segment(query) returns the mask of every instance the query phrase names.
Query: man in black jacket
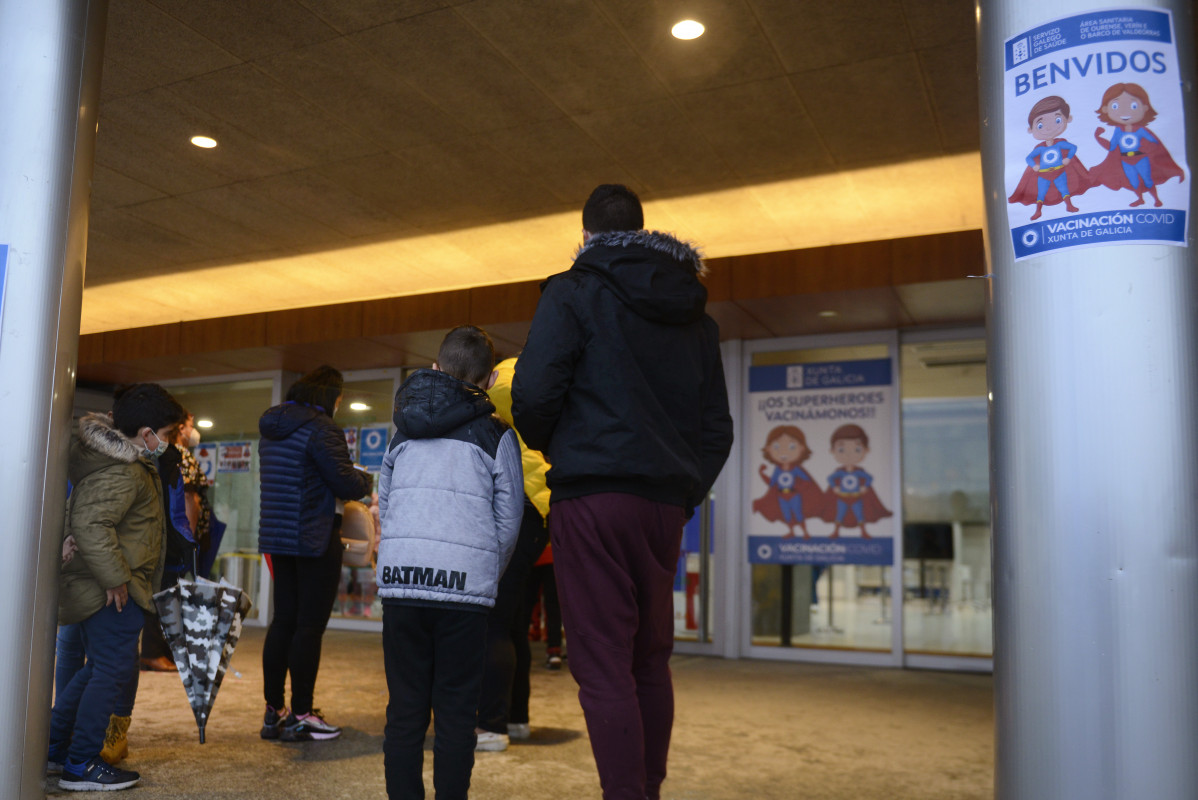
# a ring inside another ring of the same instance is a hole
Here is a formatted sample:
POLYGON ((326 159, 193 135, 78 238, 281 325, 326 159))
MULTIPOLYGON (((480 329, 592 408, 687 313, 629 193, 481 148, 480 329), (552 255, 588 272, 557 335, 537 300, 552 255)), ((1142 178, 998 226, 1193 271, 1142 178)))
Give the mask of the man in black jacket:
POLYGON ((551 492, 549 523, 564 621, 571 644, 571 670, 577 682, 605 798, 658 798, 665 773, 673 716, 673 693, 668 663, 673 644, 673 584, 684 521, 709 492, 731 448, 732 433, 716 323, 705 314, 706 290, 697 278, 704 268, 698 251, 667 234, 643 230, 643 212, 637 195, 622 185, 602 185, 594 191, 583 209, 584 242, 571 269, 547 280, 513 381, 514 424, 530 448, 543 451, 551 466, 546 478, 551 492))

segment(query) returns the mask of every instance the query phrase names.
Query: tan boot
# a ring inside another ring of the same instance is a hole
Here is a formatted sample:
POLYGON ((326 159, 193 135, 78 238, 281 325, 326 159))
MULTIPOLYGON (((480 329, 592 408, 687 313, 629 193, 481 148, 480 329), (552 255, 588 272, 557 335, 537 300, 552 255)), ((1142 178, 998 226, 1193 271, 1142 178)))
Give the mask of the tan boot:
POLYGON ((111 715, 109 725, 105 737, 105 741, 100 754, 101 758, 110 765, 115 765, 127 757, 128 753, 127 733, 132 717, 111 715))

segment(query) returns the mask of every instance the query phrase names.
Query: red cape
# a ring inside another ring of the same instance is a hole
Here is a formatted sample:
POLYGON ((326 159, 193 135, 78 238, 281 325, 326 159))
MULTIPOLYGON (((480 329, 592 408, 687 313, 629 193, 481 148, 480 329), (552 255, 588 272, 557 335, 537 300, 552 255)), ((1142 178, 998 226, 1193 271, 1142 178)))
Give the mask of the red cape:
MULTIPOLYGON (((819 519, 824 517, 826 510, 824 506, 825 496, 814 481, 810 479, 805 480, 800 479, 796 481, 795 490, 802 499, 803 514, 805 519, 819 519)), ((753 501, 752 507, 753 511, 760 514, 767 520, 771 522, 784 522, 779 504, 780 492, 771 485, 763 496, 753 501)))
MULTIPOLYGON (((1184 171, 1174 160, 1163 144, 1143 141, 1143 151, 1150 163, 1150 174, 1154 185, 1159 185, 1176 176, 1184 182, 1184 171)), ((1114 190, 1132 188, 1123 169, 1122 159, 1117 149, 1109 152, 1105 159, 1089 172, 1091 186, 1101 185, 1114 190)), ((1152 133, 1150 129, 1144 128, 1148 133, 1152 133)))
MULTIPOLYGON (((863 515, 866 523, 874 523, 886 517, 891 517, 892 513, 884 507, 873 488, 866 489, 861 498, 863 515)), ((824 493, 823 520, 834 523, 836 519, 837 501, 841 498, 829 487, 824 493)), ((849 502, 849 507, 840 523, 841 527, 856 527, 861 524, 852 509, 852 502, 849 502)))
MULTIPOLYGON (((1064 167, 1068 188, 1072 197, 1078 196, 1094 185, 1091 172, 1084 165, 1076 155, 1064 167)), ((1023 174, 1015 190, 1008 199, 1008 203, 1036 204, 1038 193, 1038 179, 1041 174, 1029 166, 1023 174)), ((1063 203, 1063 198, 1055 185, 1050 183, 1044 202, 1047 206, 1063 203)))

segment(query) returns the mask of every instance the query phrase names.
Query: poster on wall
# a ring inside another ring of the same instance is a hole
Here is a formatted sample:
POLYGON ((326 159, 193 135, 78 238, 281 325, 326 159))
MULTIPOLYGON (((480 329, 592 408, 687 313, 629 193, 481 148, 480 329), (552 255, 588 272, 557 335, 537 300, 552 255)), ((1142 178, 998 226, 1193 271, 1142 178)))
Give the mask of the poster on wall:
POLYGON ((192 452, 197 462, 199 468, 209 485, 214 484, 216 475, 217 448, 215 444, 207 444, 203 443, 193 448, 192 452))
POLYGON ((383 461, 386 454, 390 431, 390 425, 386 424, 362 426, 359 440, 360 454, 359 462, 368 472, 376 474, 380 472, 383 461))
POLYGON ((358 434, 359 432, 357 427, 346 427, 344 431, 346 442, 351 460, 356 460, 358 443, 358 434))
POLYGON ((222 442, 218 444, 217 473, 243 473, 250 472, 253 447, 253 442, 246 441, 244 442, 222 442))
POLYGON ((893 474, 893 455, 897 442, 892 410, 895 399, 890 358, 750 367, 745 448, 748 558, 752 564, 843 564, 888 565, 893 563, 894 513, 888 506, 899 476, 893 474))
POLYGON ((1180 71, 1172 18, 1169 10, 1127 9, 1090 12, 1046 23, 1006 40, 1004 58, 1004 171, 1009 224, 1016 261, 1049 252, 1100 245, 1146 243, 1186 246, 1189 193, 1180 71))

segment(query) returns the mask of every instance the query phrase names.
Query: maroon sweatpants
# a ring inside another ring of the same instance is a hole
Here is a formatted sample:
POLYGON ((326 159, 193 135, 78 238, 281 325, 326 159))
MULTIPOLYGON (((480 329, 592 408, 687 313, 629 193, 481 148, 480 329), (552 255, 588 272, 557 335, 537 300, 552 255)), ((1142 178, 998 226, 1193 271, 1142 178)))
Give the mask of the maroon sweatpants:
POLYGON ((580 688, 579 693, 605 800, 657 800, 665 775, 674 711, 672 682, 668 663, 673 649, 673 586, 684 520, 684 509, 626 494, 608 493, 555 502, 548 517, 562 614, 569 645, 571 671, 580 688))

